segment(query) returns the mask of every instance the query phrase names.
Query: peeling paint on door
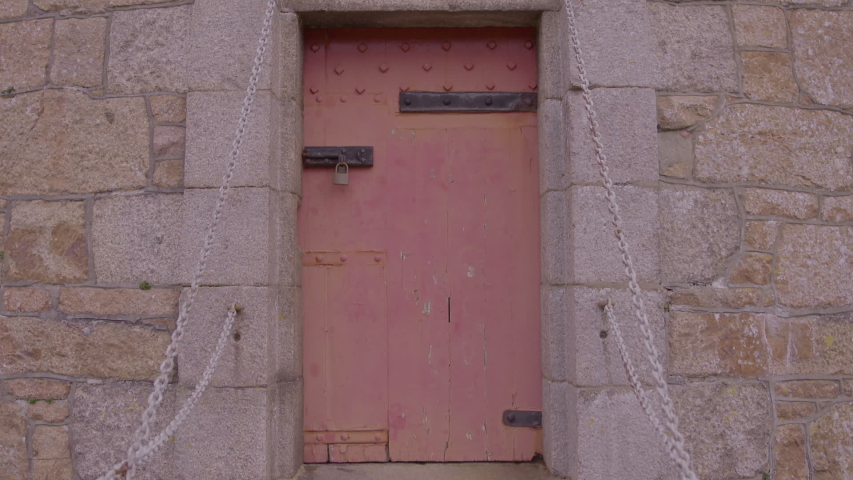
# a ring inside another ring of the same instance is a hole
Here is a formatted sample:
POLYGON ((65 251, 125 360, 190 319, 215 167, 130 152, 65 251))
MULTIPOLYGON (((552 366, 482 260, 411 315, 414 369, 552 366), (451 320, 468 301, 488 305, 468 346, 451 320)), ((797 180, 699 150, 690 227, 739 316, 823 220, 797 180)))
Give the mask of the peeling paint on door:
POLYGON ((350 169, 349 186, 333 185, 331 169, 305 169, 298 227, 303 259, 305 398, 305 430, 330 441, 306 444, 305 462, 450 461, 524 461, 532 459, 541 441, 536 430, 503 426, 502 411, 511 408, 541 410, 539 335, 539 207, 536 114, 531 112, 475 114, 399 114, 399 91, 486 91, 489 84, 498 91, 529 91, 536 86, 536 52, 524 46, 535 39, 534 29, 447 29, 307 30, 305 47, 304 141, 309 146, 364 145, 374 146, 374 167, 350 169), (364 439, 364 444, 343 443, 328 435, 364 439))

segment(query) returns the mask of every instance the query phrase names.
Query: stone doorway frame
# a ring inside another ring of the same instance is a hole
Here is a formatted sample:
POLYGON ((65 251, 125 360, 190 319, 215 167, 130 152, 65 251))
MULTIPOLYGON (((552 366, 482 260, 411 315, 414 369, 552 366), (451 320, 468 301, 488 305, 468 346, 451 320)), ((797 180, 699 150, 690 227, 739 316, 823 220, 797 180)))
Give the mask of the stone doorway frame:
POLYGON ((273 27, 270 127, 271 131, 271 182, 273 189, 270 204, 272 277, 275 289, 268 347, 271 376, 268 391, 267 453, 269 478, 292 478, 302 465, 302 365, 301 254, 296 238, 296 212, 301 194, 303 28, 370 27, 456 27, 519 26, 536 27, 538 36, 539 102, 538 114, 539 130, 541 258, 542 263, 541 298, 543 429, 544 457, 549 469, 558 476, 569 475, 572 407, 566 375, 569 356, 567 345, 570 325, 566 287, 569 283, 569 216, 567 199, 568 171, 565 113, 569 78, 568 46, 562 0, 280 0, 273 27))
MULTIPOLYGON (((602 469, 601 451, 616 448, 622 437, 611 434, 615 425, 644 441, 647 419, 635 407, 617 352, 600 337, 604 319, 597 302, 613 297, 620 317, 630 302, 623 271, 606 219, 607 214, 572 58, 563 0, 277 0, 279 8, 274 15, 269 70, 264 69, 243 152, 245 164, 237 173, 233 198, 224 216, 231 222, 220 228, 231 251, 215 257, 221 266, 210 285, 255 288, 231 289, 231 294, 266 313, 243 317, 244 339, 223 357, 214 390, 209 391, 192 435, 213 436, 226 412, 230 421, 228 434, 241 429, 239 451, 255 478, 291 479, 302 466, 302 353, 301 254, 296 237, 297 210, 301 194, 302 104, 302 32, 305 27, 431 27, 532 26, 538 28, 541 276, 540 286, 544 456, 548 467, 557 477, 586 477, 602 469)), ((660 188, 656 100, 661 74, 645 0, 572 0, 592 91, 629 235, 648 304, 665 306, 660 277, 658 198, 660 188)), ((193 7, 196 43, 216 43, 215 48, 191 48, 185 52, 203 72, 203 81, 187 94, 187 148, 185 178, 182 250, 200 245, 205 213, 197 207, 219 187, 220 165, 201 147, 220 144, 231 135, 250 62, 254 55, 264 0, 240 2, 196 2, 193 7)), ((188 344, 181 360, 185 366, 207 357, 200 341, 188 344)), ((208 451, 180 452, 181 461, 205 462, 218 446, 208 451)), ((658 338, 662 361, 668 365, 666 334, 658 338)), ((626 324, 625 335, 633 338, 632 325, 626 324)), ((659 315, 659 325, 665 328, 665 317, 659 315)))

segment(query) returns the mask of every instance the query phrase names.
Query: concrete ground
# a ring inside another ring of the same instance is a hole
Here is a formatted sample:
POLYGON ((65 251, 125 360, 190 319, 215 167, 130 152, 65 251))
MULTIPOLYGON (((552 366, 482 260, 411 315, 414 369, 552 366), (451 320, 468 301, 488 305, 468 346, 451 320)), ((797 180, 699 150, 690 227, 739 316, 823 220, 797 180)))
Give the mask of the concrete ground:
POLYGON ((528 463, 386 463, 362 464, 324 464, 304 465, 296 479, 301 480, 550 480, 554 479, 542 462, 532 462, 528 463))

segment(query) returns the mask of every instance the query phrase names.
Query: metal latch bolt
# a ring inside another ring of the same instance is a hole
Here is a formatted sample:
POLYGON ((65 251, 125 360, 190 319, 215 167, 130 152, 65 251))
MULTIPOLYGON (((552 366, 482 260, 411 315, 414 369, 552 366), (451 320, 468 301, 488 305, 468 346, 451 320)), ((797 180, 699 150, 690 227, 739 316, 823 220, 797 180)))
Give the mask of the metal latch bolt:
POLYGON ((306 167, 337 167, 340 163, 344 163, 349 167, 373 167, 373 146, 336 146, 328 147, 324 146, 322 147, 305 147, 302 154, 303 164, 306 167))

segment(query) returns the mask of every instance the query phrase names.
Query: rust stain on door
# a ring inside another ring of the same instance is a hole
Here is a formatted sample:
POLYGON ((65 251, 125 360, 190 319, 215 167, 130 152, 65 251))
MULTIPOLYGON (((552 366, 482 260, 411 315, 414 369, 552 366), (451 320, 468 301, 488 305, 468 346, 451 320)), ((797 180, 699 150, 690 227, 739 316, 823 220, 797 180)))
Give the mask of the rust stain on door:
POLYGON ((541 410, 539 299, 540 265, 537 129, 536 113, 430 114, 399 113, 398 96, 401 91, 465 92, 470 91, 533 92, 537 86, 535 30, 520 28, 481 29, 363 29, 307 30, 305 42, 304 140, 306 146, 373 145, 374 167, 350 169, 349 186, 332 185, 332 169, 305 169, 298 223, 299 240, 303 253, 305 420, 306 439, 305 454, 305 462, 450 461, 524 461, 532 459, 540 442, 538 430, 506 427, 501 421, 504 409, 541 410))

